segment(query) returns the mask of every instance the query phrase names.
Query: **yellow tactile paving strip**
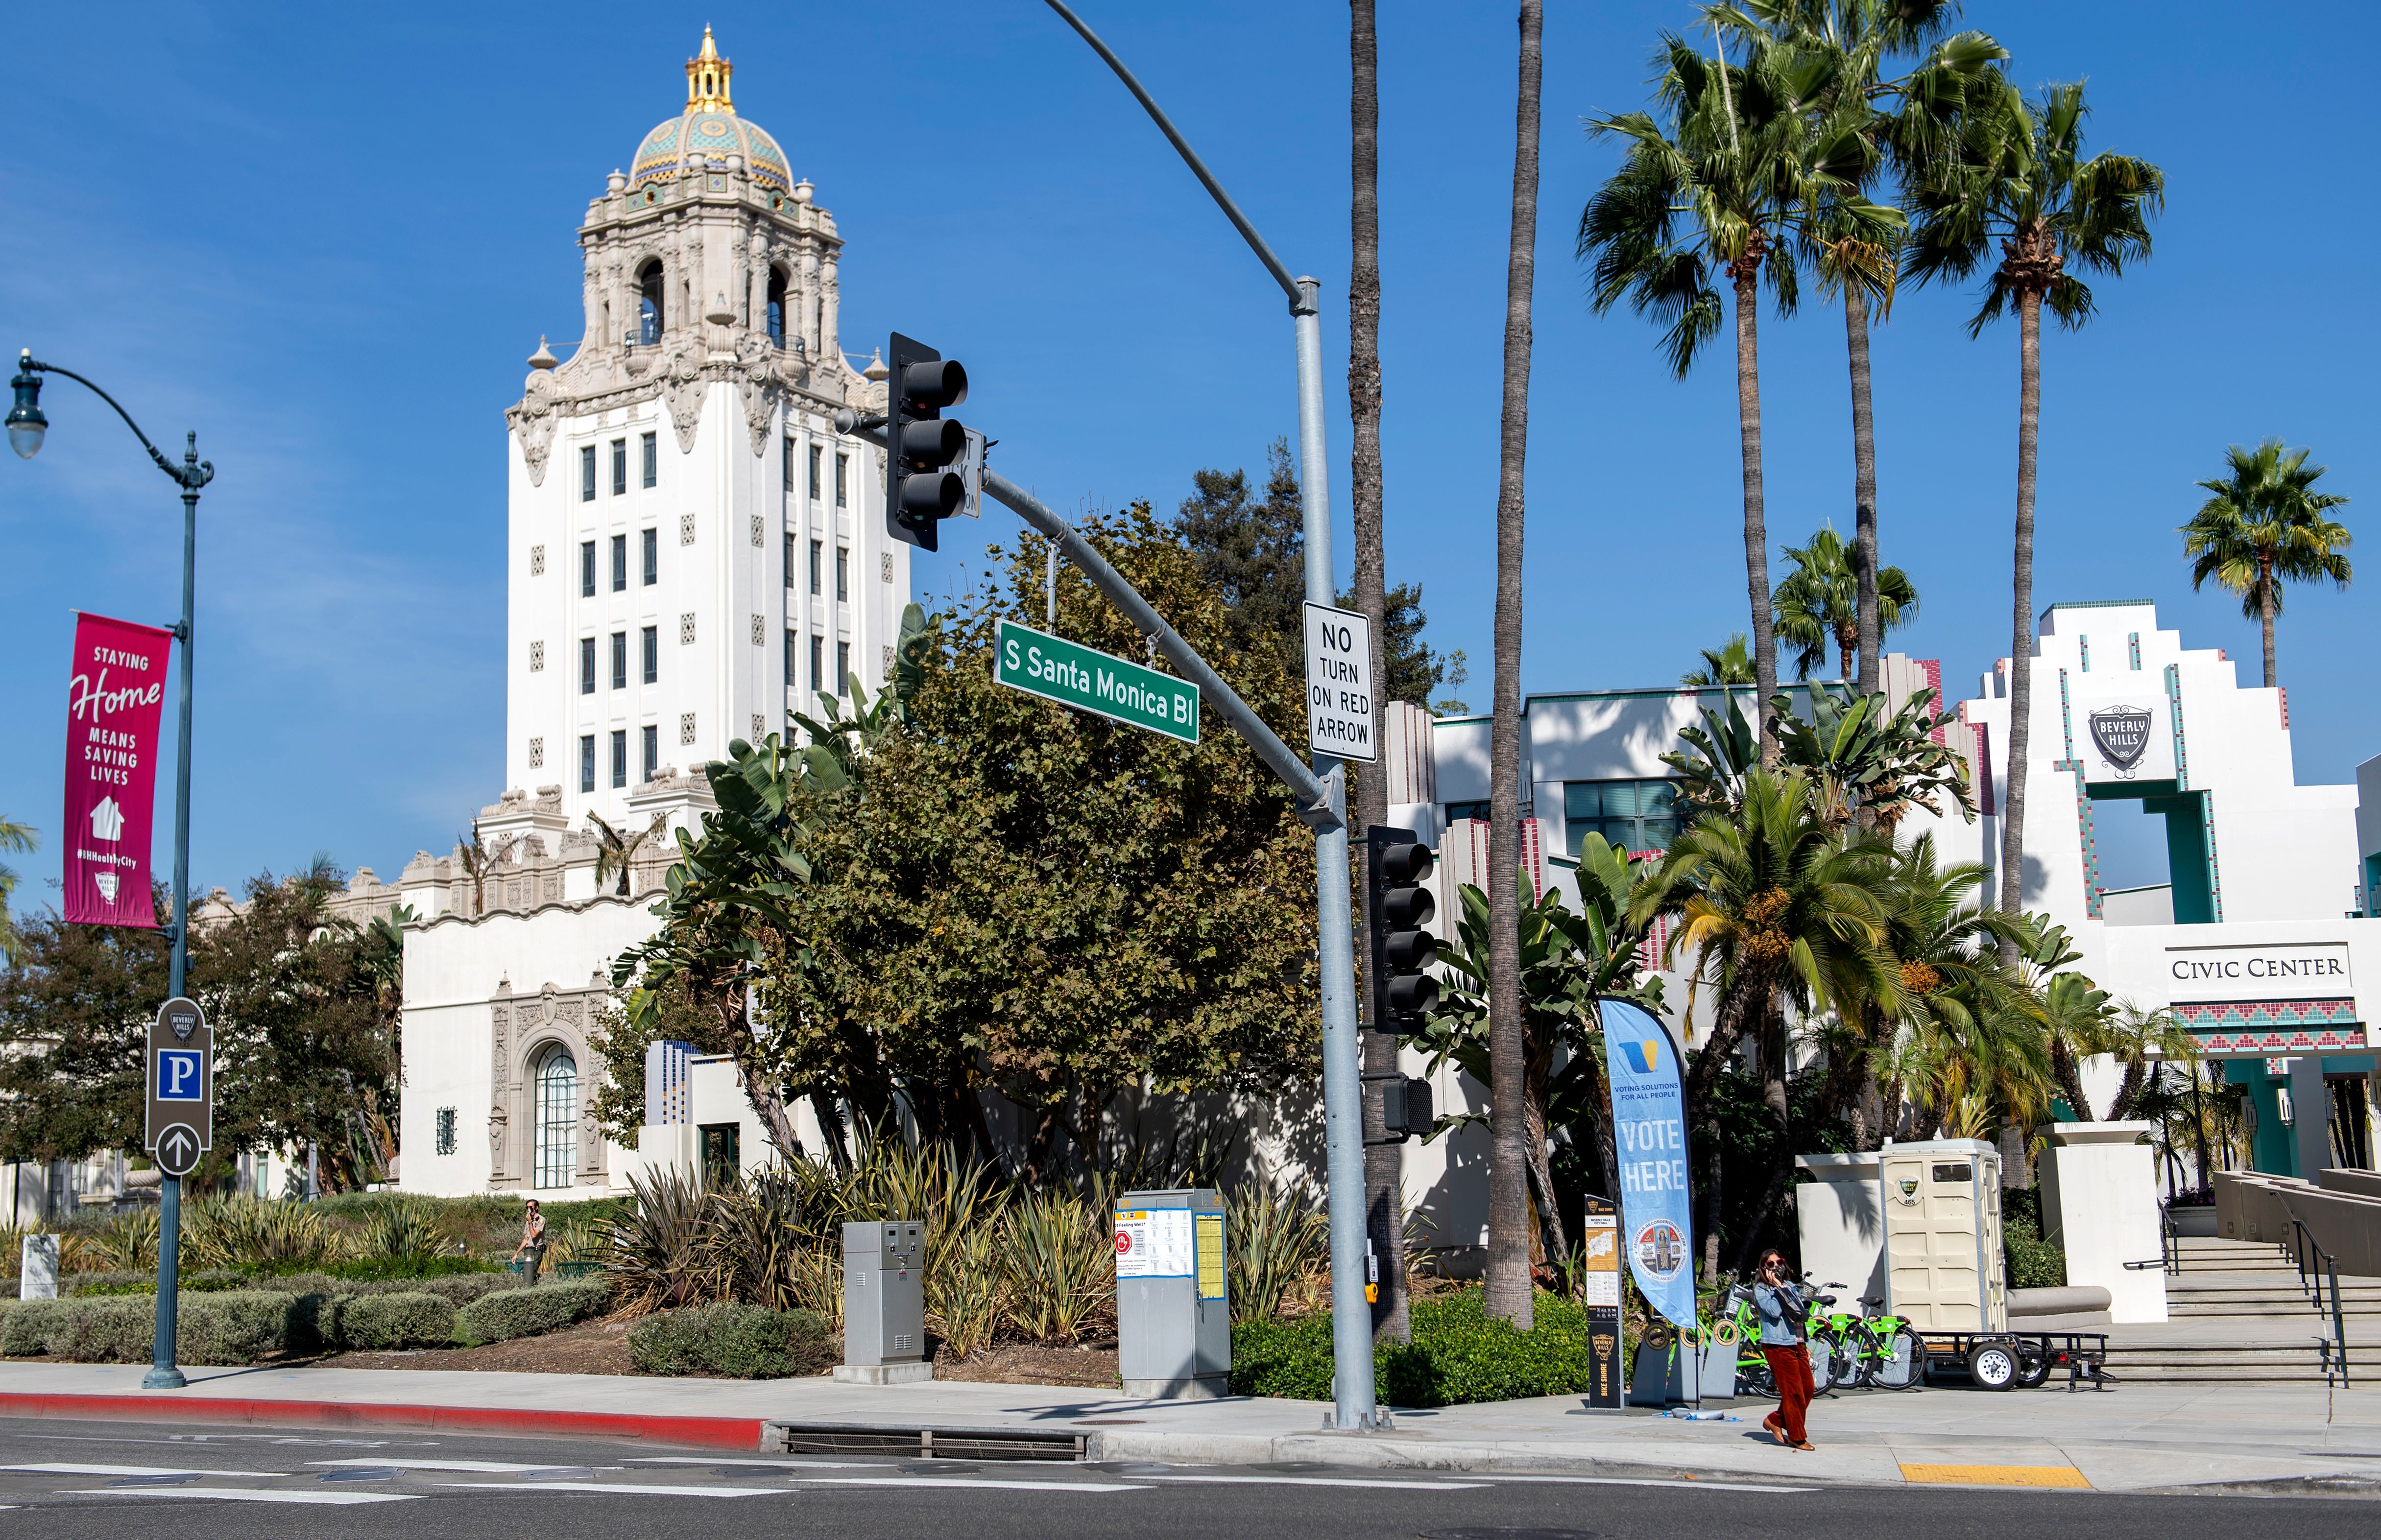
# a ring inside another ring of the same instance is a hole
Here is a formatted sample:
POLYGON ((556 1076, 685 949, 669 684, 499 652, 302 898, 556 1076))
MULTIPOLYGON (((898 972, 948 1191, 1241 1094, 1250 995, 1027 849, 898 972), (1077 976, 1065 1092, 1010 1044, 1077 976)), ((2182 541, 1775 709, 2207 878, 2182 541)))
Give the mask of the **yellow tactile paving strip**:
POLYGON ((2072 1465, 1983 1465, 1903 1462, 1899 1467, 1905 1481, 1915 1484, 1929 1484, 2082 1489, 2091 1489, 2089 1482, 2072 1465))

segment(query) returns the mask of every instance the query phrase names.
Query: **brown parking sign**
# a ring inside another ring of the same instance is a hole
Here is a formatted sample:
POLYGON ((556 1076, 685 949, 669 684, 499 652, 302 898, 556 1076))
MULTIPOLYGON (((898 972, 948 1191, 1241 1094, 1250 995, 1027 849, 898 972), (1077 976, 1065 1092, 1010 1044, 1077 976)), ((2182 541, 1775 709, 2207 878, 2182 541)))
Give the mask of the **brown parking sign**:
POLYGON ((178 1177, 195 1169, 201 1155, 212 1146, 212 1032, 198 1004, 178 996, 161 1006, 149 1034, 145 1144, 165 1173, 178 1177))

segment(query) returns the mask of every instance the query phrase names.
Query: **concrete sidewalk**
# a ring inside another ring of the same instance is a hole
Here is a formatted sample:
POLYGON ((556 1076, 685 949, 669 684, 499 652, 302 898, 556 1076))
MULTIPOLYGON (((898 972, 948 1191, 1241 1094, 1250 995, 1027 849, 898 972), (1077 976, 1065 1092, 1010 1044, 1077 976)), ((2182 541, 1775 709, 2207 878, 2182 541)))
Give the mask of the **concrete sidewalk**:
POLYGON ((142 1366, 0 1364, 0 1416, 104 1417, 269 1425, 331 1425, 635 1438, 713 1448, 782 1449, 781 1423, 860 1428, 1016 1431, 1083 1437, 1089 1459, 1221 1466, 1299 1461, 1440 1470, 1570 1473, 1597 1478, 2036 1486, 2130 1490, 2196 1486, 2381 1496, 2381 1392, 2289 1384, 2131 1383, 2105 1390, 1862 1392, 1821 1399, 1810 1418, 1817 1455, 1779 1449, 1758 1427, 1771 1402, 1710 1403, 1740 1420, 1694 1423, 1636 1413, 1591 1413, 1572 1397, 1398 1413, 1388 1434, 1325 1433, 1321 1403, 1255 1399, 1199 1402, 1137 1401, 1115 1391, 946 1382, 871 1388, 820 1378, 761 1382, 468 1372, 319 1368, 191 1369, 187 1390, 142 1392, 142 1366))

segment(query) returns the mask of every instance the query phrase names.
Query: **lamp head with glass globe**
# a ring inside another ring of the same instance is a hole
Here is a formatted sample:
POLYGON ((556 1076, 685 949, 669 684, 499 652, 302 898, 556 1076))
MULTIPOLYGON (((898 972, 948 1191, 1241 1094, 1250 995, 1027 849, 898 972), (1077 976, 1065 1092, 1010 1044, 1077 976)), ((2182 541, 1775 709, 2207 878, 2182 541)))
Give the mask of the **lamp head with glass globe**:
POLYGON ((39 406, 40 376, 31 367, 30 349, 20 352, 19 370, 10 380, 15 400, 5 419, 10 446, 19 457, 30 459, 41 450, 48 423, 39 406))

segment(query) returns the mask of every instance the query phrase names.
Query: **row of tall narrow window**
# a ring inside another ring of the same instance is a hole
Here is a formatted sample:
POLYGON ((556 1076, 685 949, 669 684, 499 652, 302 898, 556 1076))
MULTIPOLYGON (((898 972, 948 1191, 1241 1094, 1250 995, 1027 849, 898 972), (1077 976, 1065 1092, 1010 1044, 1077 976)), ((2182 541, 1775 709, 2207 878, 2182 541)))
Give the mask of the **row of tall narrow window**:
MULTIPOLYGON (((611 491, 614 496, 625 495, 629 489, 629 441, 625 437, 610 442, 611 491)), ((597 497, 598 446, 591 443, 580 447, 581 502, 593 502, 597 497)), ((648 489, 658 487, 658 444, 656 432, 646 432, 641 435, 641 487, 648 489)))
MULTIPOLYGON (((665 273, 660 259, 649 260, 638 272, 639 292, 637 323, 631 334, 635 346, 657 346, 663 333, 665 273)), ((787 346, 790 316, 789 282, 785 269, 771 266, 765 290, 764 329, 772 344, 780 348, 787 346)))
MULTIPOLYGON (((610 590, 625 591, 629 585, 629 537, 625 534, 610 536, 610 590)), ((580 543, 580 584, 582 598, 597 597, 598 572, 597 541, 591 540, 580 543)), ((647 528, 641 531, 641 586, 655 586, 658 581, 658 549, 656 529, 647 528)))
MULTIPOLYGON (((838 696, 844 692, 850 669, 850 643, 838 640, 835 645, 836 673, 831 685, 825 673, 825 637, 814 634, 808 637, 808 662, 809 688, 813 694, 830 690, 838 696)), ((797 687, 802 633, 788 628, 784 635, 784 672, 788 690, 797 687)))
MULTIPOLYGON (((783 441, 782 474, 785 495, 790 502, 798 485, 805 484, 798 479, 800 444, 792 438, 783 441)), ((824 452, 822 445, 812 444, 807 447, 807 495, 813 503, 823 498, 824 452)), ((834 505, 841 509, 849 505, 849 456, 838 452, 835 456, 833 476, 834 505)))
MULTIPOLYGON (((622 728, 609 734, 609 784, 615 788, 626 788, 629 783, 629 732, 622 728)), ((597 735, 591 734, 580 737, 580 780, 581 794, 592 794, 597 789, 597 735)), ((641 780, 651 780, 659 766, 657 725, 647 724, 640 729, 641 767, 641 780)))
MULTIPOLYGON (((621 631, 610 634, 610 688, 626 689, 629 683, 629 655, 627 632, 621 631)), ((654 625, 641 628, 641 684, 652 685, 658 683, 658 630, 654 625)), ((580 693, 587 696, 596 693, 597 640, 592 636, 580 638, 580 693)))

